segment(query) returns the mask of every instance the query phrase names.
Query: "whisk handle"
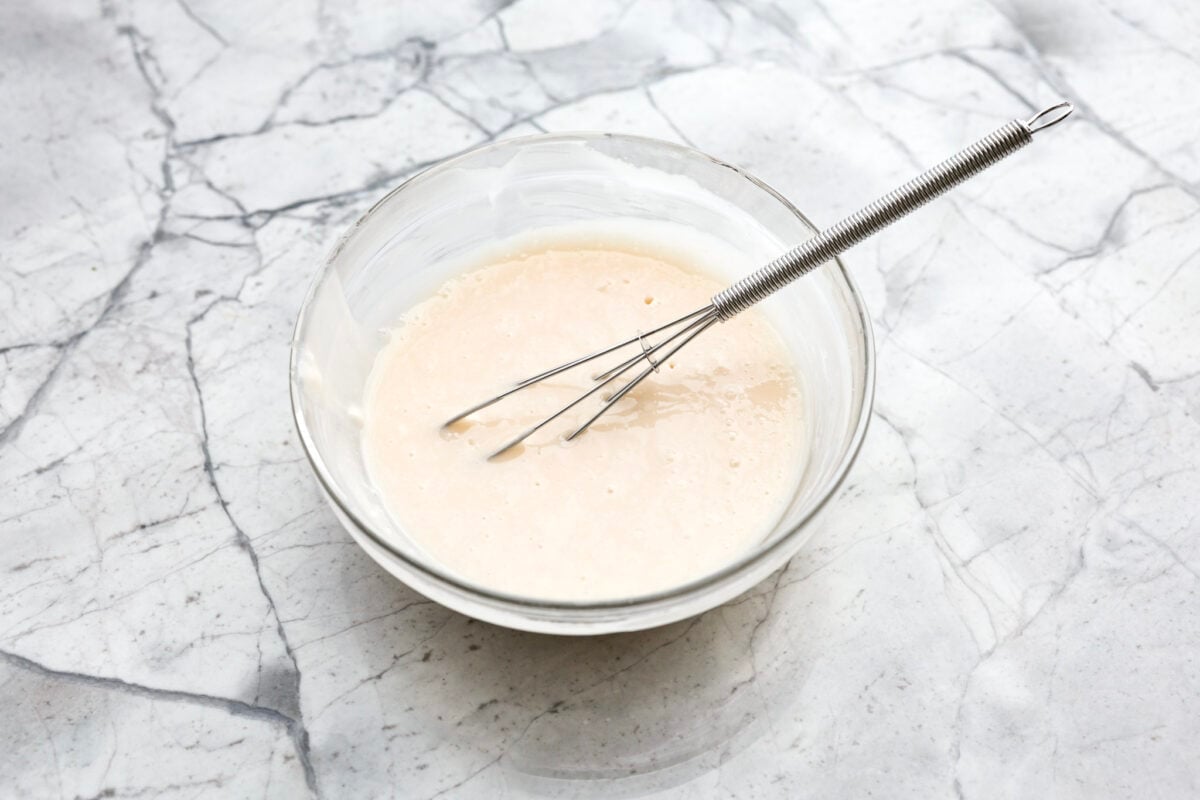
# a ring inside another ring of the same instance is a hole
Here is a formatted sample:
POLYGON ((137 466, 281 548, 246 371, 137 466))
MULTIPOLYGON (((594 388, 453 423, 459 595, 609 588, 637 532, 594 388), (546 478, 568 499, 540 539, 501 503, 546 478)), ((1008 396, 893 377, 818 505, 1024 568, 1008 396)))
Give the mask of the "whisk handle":
POLYGON ((1029 144, 1033 134, 1065 119, 1073 109, 1070 103, 1063 102, 1042 111, 1028 120, 1014 120, 932 168, 778 257, 762 268, 738 281, 712 298, 718 317, 725 321, 886 227, 935 198, 1029 144))

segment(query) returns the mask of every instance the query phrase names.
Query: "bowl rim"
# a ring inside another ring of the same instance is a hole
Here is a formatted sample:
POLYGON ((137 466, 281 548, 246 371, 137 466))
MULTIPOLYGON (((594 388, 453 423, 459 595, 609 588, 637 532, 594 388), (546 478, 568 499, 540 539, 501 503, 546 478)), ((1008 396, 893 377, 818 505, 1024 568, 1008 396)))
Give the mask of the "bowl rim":
POLYGON ((541 612, 587 613, 650 606, 700 593, 758 565, 788 545, 837 494, 861 450, 873 411, 876 375, 876 358, 873 328, 862 294, 839 256, 832 260, 849 290, 863 335, 862 403, 851 440, 824 494, 790 530, 774 541, 755 547, 717 570, 665 590, 623 598, 581 601, 541 599, 498 591, 464 579, 402 553, 364 522, 338 490, 319 452, 300 409, 300 339, 314 295, 346 245, 364 224, 398 193, 476 156, 501 148, 516 148, 549 141, 620 139, 640 146, 665 149, 690 158, 697 158, 730 170, 765 192, 814 231, 821 230, 777 190, 744 169, 687 146, 652 137, 599 131, 569 131, 533 134, 484 143, 443 159, 403 180, 372 205, 343 232, 313 276, 301 304, 291 338, 289 360, 289 393, 293 421, 306 457, 327 499, 365 536, 395 558, 427 579, 450 585, 453 590, 489 602, 520 609, 535 609, 541 612))

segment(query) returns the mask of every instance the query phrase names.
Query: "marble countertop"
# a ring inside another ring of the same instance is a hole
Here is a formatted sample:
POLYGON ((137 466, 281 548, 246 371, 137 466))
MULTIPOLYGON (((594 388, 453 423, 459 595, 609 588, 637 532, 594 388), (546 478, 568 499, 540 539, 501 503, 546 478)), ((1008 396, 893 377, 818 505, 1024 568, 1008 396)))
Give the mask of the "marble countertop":
POLYGON ((1200 131, 1200 14, 1194 4, 1023 0, 841 3, 714 0, 560 3, 184 0, 101 0, 96 3, 3 3, 0 19, 0 621, 0 795, 18 797, 920 797, 1195 797, 1200 788, 1200 131), (876 413, 861 459, 809 546, 783 570, 741 598, 693 620, 633 635, 570 640, 503 630, 449 612, 399 585, 355 546, 324 505, 291 428, 286 382, 287 343, 302 294, 333 238, 385 191, 425 165, 495 138, 544 130, 609 129, 679 140, 750 169, 826 224, 1008 119, 1066 96, 1079 113, 1041 143, 848 256, 874 314, 880 364, 876 413))

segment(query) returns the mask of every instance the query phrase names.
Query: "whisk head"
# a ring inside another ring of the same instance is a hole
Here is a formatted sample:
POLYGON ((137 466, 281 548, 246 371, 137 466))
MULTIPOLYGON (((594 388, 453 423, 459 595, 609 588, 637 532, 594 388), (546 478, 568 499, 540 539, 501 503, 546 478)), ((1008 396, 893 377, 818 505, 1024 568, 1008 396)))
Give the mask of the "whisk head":
POLYGON ((711 304, 658 327, 592 353, 551 368, 519 382, 507 390, 469 408, 445 422, 443 429, 520 391, 547 379, 622 350, 636 348, 636 352, 607 370, 593 376, 593 385, 578 397, 513 438, 488 457, 491 461, 510 451, 529 437, 590 398, 600 395, 598 410, 563 438, 570 442, 580 435, 668 359, 704 331, 720 320, 717 308, 711 304), (621 378, 643 363, 647 364, 622 383, 621 378))

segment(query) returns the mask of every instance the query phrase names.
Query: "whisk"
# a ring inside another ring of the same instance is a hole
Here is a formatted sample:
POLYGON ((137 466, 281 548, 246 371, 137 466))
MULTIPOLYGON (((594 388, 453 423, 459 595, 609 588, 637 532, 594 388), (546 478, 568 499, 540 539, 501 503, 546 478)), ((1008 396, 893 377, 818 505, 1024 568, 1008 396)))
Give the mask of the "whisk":
POLYGON ((598 409, 563 438, 569 441, 575 439, 693 339, 719 322, 726 321, 945 192, 1029 144, 1035 134, 1064 120, 1074 109, 1068 101, 1044 109, 1027 120, 1016 119, 782 255, 712 297, 709 304, 658 327, 524 379, 504 391, 460 413, 443 424, 445 428, 520 391, 559 374, 630 347, 634 354, 593 377, 594 384, 577 398, 519 434, 488 457, 495 460, 588 399, 614 387, 600 396, 598 409), (620 379, 644 361, 646 366, 618 386, 620 379))

